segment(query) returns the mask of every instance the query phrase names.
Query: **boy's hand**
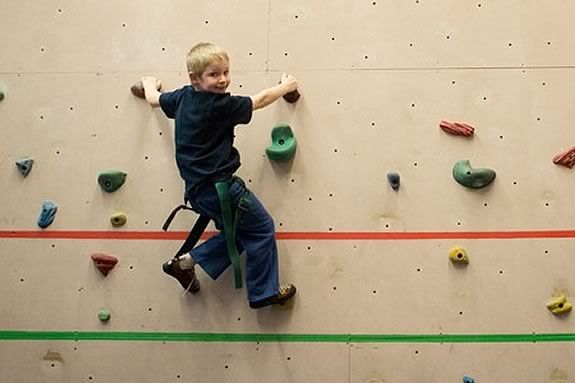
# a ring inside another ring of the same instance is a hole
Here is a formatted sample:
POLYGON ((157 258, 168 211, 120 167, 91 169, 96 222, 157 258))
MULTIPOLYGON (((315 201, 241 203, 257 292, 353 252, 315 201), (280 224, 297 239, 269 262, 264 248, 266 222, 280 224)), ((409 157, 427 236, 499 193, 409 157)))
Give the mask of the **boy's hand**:
POLYGON ((287 74, 283 73, 281 78, 280 83, 286 87, 286 93, 292 92, 296 90, 298 86, 297 80, 296 80, 294 76, 287 74))
POLYGON ((154 77, 150 76, 144 76, 141 80, 144 90, 146 100, 151 106, 155 107, 160 106, 159 99, 161 93, 159 91, 161 88, 161 82, 154 77))
POLYGON ((161 88, 161 81, 152 76, 146 76, 141 79, 144 89, 151 89, 160 90, 161 88))

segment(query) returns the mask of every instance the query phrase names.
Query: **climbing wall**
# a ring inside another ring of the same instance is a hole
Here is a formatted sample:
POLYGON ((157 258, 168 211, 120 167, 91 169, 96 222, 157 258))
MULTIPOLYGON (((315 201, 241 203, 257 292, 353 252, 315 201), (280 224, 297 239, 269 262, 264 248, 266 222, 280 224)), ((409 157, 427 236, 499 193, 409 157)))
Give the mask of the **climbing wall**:
POLYGON ((451 382, 567 382, 574 379, 575 330, 572 313, 556 316, 545 306, 556 297, 572 299, 575 245, 574 171, 551 160, 575 145, 573 1, 504 0, 246 1, 233 0, 148 2, 126 1, 19 0, 1 2, 0 109, 0 382, 332 382, 336 383, 451 382), (231 271, 215 282, 199 271, 202 293, 183 295, 178 283, 163 274, 160 265, 174 254, 196 217, 193 213, 180 213, 167 234, 160 230, 165 217, 182 199, 183 186, 174 164, 173 123, 130 93, 129 87, 144 75, 156 75, 169 90, 186 84, 185 53, 199 41, 212 41, 226 48, 231 56, 233 94, 252 94, 277 83, 283 71, 298 78, 302 97, 295 105, 280 101, 255 114, 250 125, 238 127, 236 143, 243 163, 239 174, 270 210, 277 226, 281 279, 296 284, 299 294, 288 306, 249 310, 245 290, 234 290, 231 271), (273 164, 265 155, 273 125, 289 123, 299 144, 293 161, 273 164), (498 176, 490 186, 472 191, 452 178, 453 165, 467 159, 474 169, 493 169, 498 176), (114 193, 103 192, 96 180, 107 169, 127 172, 126 183, 114 193), (450 135, 438 127, 442 120, 469 124, 476 129, 472 137, 450 135), (104 278, 90 258, 95 252, 116 256, 119 263, 104 278), (36 223, 46 199, 59 206, 53 223, 43 230, 36 223), (468 266, 451 262, 448 253, 457 245, 468 251, 468 266), (28 177, 21 175, 14 162, 27 158, 35 159, 28 177), (118 211, 127 215, 128 223, 116 229, 109 220, 118 211), (396 192, 388 185, 387 173, 398 172, 402 184, 396 192), (108 322, 98 319, 102 310, 111 313, 108 322))

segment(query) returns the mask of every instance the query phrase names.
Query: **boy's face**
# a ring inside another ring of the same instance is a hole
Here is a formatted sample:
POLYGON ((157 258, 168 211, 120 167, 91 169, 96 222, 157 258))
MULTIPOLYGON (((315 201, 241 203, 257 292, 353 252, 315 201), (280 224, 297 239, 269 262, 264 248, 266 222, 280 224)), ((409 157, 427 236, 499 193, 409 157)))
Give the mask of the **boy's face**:
POLYGON ((208 66, 200 77, 196 76, 192 73, 190 76, 192 81, 192 85, 197 89, 202 91, 216 93, 225 93, 230 83, 229 66, 229 62, 225 61, 216 61, 208 66))

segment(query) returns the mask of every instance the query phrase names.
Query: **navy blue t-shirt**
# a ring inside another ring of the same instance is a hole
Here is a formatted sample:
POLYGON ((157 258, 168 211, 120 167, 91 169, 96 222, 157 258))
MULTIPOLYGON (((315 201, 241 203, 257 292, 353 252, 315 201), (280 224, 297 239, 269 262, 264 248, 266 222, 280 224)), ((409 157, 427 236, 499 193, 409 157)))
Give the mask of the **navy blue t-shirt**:
POLYGON ((252 102, 250 97, 242 96, 233 96, 228 93, 222 94, 198 91, 189 85, 174 91, 161 94, 159 101, 162 109, 168 118, 175 119, 175 140, 176 160, 179 171, 186 184, 186 190, 190 198, 204 183, 220 178, 232 176, 240 165, 240 154, 233 145, 234 137, 234 127, 238 124, 247 124, 252 118, 252 102))

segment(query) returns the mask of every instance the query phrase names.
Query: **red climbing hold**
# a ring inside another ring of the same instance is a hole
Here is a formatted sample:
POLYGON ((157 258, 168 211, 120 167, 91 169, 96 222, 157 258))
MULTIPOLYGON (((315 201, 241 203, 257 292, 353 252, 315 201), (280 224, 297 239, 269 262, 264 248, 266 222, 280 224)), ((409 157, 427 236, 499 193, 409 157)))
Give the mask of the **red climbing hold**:
POLYGON ((447 133, 453 135, 459 135, 467 137, 473 136, 474 132, 474 128, 468 124, 455 122, 452 123, 444 120, 442 120, 439 125, 440 128, 447 133))
POLYGON ((94 253, 91 257, 94 262, 95 266, 99 269, 101 273, 105 276, 114 268, 118 261, 116 257, 110 255, 99 253, 94 253))
POLYGON ((566 167, 571 168, 575 165, 575 147, 573 147, 568 150, 559 154, 555 155, 553 158, 553 162, 558 165, 561 165, 566 167))

